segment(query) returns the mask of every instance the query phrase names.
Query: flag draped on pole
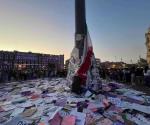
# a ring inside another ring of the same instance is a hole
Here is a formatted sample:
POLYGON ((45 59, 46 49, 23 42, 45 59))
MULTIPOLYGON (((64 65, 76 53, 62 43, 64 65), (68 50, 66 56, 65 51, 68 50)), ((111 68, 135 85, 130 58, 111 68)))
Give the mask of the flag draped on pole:
POLYGON ((68 74, 67 77, 72 86, 72 91, 80 94, 81 92, 82 94, 82 87, 84 86, 88 87, 89 84, 93 83, 95 84, 100 82, 100 78, 98 70, 96 66, 96 62, 93 50, 93 48, 90 36, 88 30, 86 22, 85 9, 85 0, 75 0, 75 22, 76 26, 75 37, 75 45, 72 51, 71 56, 69 62, 68 70, 68 74))
MULTIPOLYGON (((82 55, 80 60, 79 56, 79 49, 75 47, 74 47, 72 52, 71 55, 69 62, 68 71, 67 79, 69 80, 71 84, 75 84, 76 87, 80 84, 80 86, 85 86, 87 87, 92 84, 98 84, 100 83, 100 79, 99 70, 97 69, 96 62, 93 50, 93 48, 89 33, 87 32, 88 33, 84 36, 84 40, 83 55, 82 55), (80 81, 74 81, 75 77, 78 77, 80 81), (77 82, 81 82, 79 83, 77 83, 77 82)), ((77 88, 80 89, 80 87, 77 88)))

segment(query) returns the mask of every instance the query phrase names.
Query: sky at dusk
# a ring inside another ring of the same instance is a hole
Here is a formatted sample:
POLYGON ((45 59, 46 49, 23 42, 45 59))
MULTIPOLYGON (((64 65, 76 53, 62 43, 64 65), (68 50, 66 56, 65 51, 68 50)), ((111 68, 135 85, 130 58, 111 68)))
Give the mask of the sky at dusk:
MULTIPOLYGON (((0 0, 0 50, 7 50, 11 51, 13 50, 39 52, 43 53, 56 54, 64 54, 67 60, 70 56, 70 52, 72 51, 74 44, 75 23, 74 4, 74 0, 0 0)), ((150 0, 86 0, 86 9, 87 23, 88 27, 92 40, 96 57, 101 59, 103 61, 109 60, 114 61, 120 61, 122 57, 124 62, 130 62, 131 58, 135 63, 139 56, 146 58, 145 35, 146 31, 150 25, 150 0)))

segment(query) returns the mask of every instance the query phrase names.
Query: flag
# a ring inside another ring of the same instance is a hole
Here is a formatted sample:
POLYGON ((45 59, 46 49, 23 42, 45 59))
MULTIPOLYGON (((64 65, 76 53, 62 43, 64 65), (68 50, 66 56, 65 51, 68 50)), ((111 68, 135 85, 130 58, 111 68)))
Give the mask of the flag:
POLYGON ((74 77, 78 77, 80 81, 80 84, 88 87, 91 84, 95 84, 100 82, 100 77, 99 72, 96 66, 96 62, 93 50, 93 48, 91 40, 89 33, 88 31, 87 33, 84 37, 84 42, 83 53, 80 59, 79 56, 79 49, 75 47, 74 47, 69 61, 68 72, 67 78, 72 85, 73 83, 74 77))

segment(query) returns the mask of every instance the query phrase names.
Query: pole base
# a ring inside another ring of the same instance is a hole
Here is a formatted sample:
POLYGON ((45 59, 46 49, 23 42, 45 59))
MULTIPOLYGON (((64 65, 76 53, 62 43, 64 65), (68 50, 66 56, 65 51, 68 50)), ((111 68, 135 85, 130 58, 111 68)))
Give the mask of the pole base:
POLYGON ((84 83, 80 82, 83 80, 78 76, 74 76, 72 86, 72 92, 73 92, 80 95, 81 93, 82 95, 82 87, 80 86, 84 83))

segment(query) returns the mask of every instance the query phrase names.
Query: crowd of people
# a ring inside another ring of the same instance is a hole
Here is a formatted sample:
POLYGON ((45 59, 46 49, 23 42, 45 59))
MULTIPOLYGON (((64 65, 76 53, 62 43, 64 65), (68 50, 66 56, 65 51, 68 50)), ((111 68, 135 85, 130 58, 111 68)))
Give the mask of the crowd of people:
POLYGON ((100 70, 100 74, 102 78, 110 81, 114 81, 121 82, 133 85, 133 86, 136 85, 143 85, 145 84, 150 86, 150 73, 148 74, 147 75, 148 70, 148 67, 143 68, 139 67, 132 67, 130 68, 126 68, 118 69, 120 68, 116 69, 118 68, 105 69, 103 68, 100 70))
POLYGON ((6 82, 17 81, 21 81, 35 79, 40 78, 51 77, 55 77, 56 75, 57 74, 53 71, 43 71, 39 70, 35 71, 27 71, 15 70, 17 71, 13 70, 9 70, 11 71, 0 71, 0 83, 6 82))
MULTIPOLYGON (((148 70, 148 67, 143 68, 139 67, 134 67, 130 68, 113 68, 109 69, 105 68, 100 69, 100 75, 102 79, 106 79, 108 81, 115 81, 129 84, 134 86, 135 85, 146 85, 150 86, 150 70, 148 70)), ((33 72, 23 72, 19 71, 15 72, 16 71, 10 72, 1 72, 0 70, 0 82, 17 81, 22 80, 26 80, 40 78, 48 77, 63 76, 63 77, 66 76, 67 73, 62 72, 55 74, 57 73, 49 72, 43 72, 39 71, 33 72)))

